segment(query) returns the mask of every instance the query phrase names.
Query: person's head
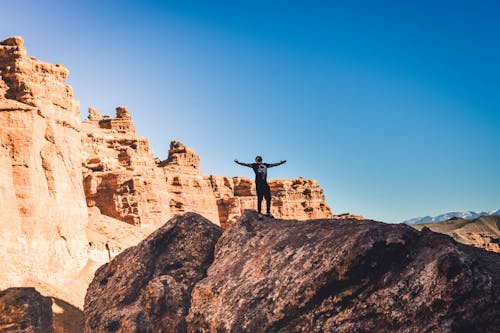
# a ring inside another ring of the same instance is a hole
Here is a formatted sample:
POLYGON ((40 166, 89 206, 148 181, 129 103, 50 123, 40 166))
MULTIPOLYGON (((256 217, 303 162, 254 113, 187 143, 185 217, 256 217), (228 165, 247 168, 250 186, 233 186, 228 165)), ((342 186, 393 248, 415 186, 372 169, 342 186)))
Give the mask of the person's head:
POLYGON ((262 164, 262 157, 260 156, 256 156, 255 158, 255 162, 260 164, 261 162, 262 164))

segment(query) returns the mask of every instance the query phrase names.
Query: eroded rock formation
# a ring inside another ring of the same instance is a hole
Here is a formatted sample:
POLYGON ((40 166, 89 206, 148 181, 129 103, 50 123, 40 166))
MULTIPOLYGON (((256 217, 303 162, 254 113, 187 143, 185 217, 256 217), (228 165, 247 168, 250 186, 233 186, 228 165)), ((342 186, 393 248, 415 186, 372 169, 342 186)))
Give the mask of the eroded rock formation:
POLYGON ((34 288, 10 288, 0 292, 0 332, 6 332, 29 333, 53 333, 52 302, 50 298, 41 296, 34 288))
MULTIPOLYGON (((222 217, 226 226, 240 216, 243 208, 255 208, 255 198, 238 196, 246 185, 242 182, 224 189, 214 190, 214 183, 200 173, 199 157, 193 150, 179 142, 173 141, 166 161, 155 160, 147 139, 137 136, 131 116, 126 107, 118 107, 114 118, 100 115, 97 109, 91 107, 87 121, 80 122, 77 102, 73 99, 72 88, 64 84, 69 71, 62 66, 43 62, 27 55, 21 37, 13 37, 0 42, 0 204, 0 250, 3 256, 0 272, 0 289, 15 286, 34 286, 46 295, 57 297, 81 308, 85 290, 96 268, 116 255, 126 247, 134 245, 154 228, 161 226, 169 218, 189 211, 198 212, 217 225, 222 217), (232 210, 224 203, 231 198, 239 204, 232 210), (119 225, 119 220, 131 225, 119 225), (222 205, 218 202, 222 197, 225 201, 222 205)), ((281 217, 281 211, 292 214, 292 210, 277 208, 276 215, 281 217)), ((315 206, 307 203, 304 207, 315 206)))
MULTIPOLYGON (((254 181, 250 179, 241 177, 203 176, 200 169, 200 157, 194 150, 177 141, 171 141, 167 160, 153 159, 151 150, 146 139, 136 136, 131 118, 126 108, 118 107, 116 118, 102 117, 96 109, 90 108, 88 119, 83 122, 83 142, 85 151, 84 184, 88 205, 98 207, 102 214, 136 225, 160 225, 167 217, 180 215, 186 212, 199 213, 214 223, 225 228, 238 219, 245 209, 256 209, 257 203, 254 181)), ((321 188, 315 180, 299 178, 295 179, 274 179, 269 182, 273 196, 272 211, 277 218, 295 218, 300 220, 332 217, 331 209, 326 202, 321 188)))
POLYGON ((200 160, 199 155, 194 152, 194 150, 177 141, 171 142, 167 160, 161 162, 157 165, 162 169, 168 192, 172 195, 171 196, 169 207, 173 215, 180 215, 186 212, 194 212, 202 215, 214 223, 219 225, 219 217, 218 210, 214 194, 210 185, 202 175, 199 164, 200 160))
POLYGON ((117 107, 115 119, 107 116, 100 116, 98 110, 94 108, 90 108, 88 119, 82 122, 82 140, 84 151, 83 159, 84 163, 83 174, 83 181, 88 207, 98 207, 101 213, 133 225, 139 225, 145 227, 162 225, 171 215, 168 207, 170 196, 164 183, 162 171, 157 168, 147 139, 136 135, 135 128, 128 110, 124 107, 117 107))
POLYGON ((90 285, 85 300, 85 311, 86 317, 85 332, 181 332, 186 330, 185 318, 189 308, 189 300, 194 284, 205 277, 207 268, 212 263, 215 244, 223 230, 201 216, 193 213, 189 213, 172 219, 138 245, 127 249, 110 262, 97 270, 94 280, 90 285))
POLYGON ((69 72, 64 66, 45 63, 27 55, 21 37, 13 37, 0 42, 0 200, 2 207, 0 211, 0 251, 2 255, 2 268, 0 272, 0 288, 26 285, 28 280, 41 280, 53 285, 63 285, 87 262, 87 242, 85 232, 87 221, 87 210, 82 183, 80 123, 77 103, 73 98, 72 88, 64 84, 69 72))
MULTIPOLYGON (((297 178, 295 179, 274 179, 269 181, 269 185, 272 193, 272 204, 271 209, 273 214, 279 218, 290 218, 302 220, 321 218, 331 218, 332 214, 331 210, 325 200, 322 190, 317 181, 311 179, 297 178)), ((206 177, 211 185, 216 196, 221 226, 226 227, 235 222, 242 214, 247 209, 255 210, 257 206, 257 200, 254 180, 242 177, 235 177, 213 176, 206 177)))

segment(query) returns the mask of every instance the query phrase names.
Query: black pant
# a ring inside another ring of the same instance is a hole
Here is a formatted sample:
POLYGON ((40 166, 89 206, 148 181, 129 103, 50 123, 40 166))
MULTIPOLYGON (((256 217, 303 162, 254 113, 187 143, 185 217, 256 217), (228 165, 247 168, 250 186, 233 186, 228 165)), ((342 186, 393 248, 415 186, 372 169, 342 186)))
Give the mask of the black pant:
POLYGON ((267 183, 259 184, 261 183, 256 183, 256 188, 258 200, 257 207, 258 205, 258 213, 261 213, 262 201, 263 198, 267 199, 266 200, 266 211, 269 215, 270 211, 271 201, 271 194, 269 186, 267 183))

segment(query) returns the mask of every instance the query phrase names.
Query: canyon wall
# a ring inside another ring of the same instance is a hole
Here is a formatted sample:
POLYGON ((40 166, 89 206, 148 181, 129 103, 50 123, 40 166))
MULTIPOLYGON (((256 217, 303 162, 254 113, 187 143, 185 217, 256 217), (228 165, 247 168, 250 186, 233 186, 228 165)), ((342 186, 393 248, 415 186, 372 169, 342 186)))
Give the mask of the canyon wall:
POLYGON ((117 107, 115 119, 108 116, 100 116, 98 110, 93 108, 90 109, 88 119, 82 122, 83 168, 83 182, 88 207, 98 207, 102 214, 125 222, 134 225, 139 225, 143 227, 154 226, 161 226, 171 215, 168 207, 170 196, 164 183, 162 172, 156 165, 147 139, 136 135, 135 128, 128 111, 125 107, 117 107))
MULTIPOLYGON (((81 306, 85 290, 96 269, 126 248, 136 244, 150 232, 161 226, 170 218, 189 212, 196 212, 218 225, 226 227, 235 221, 246 208, 256 209, 256 199, 252 180, 238 177, 204 176, 200 169, 200 158, 194 150, 177 141, 172 141, 167 158, 163 161, 154 157, 147 139, 136 134, 135 126, 127 107, 116 107, 116 117, 100 115, 98 109, 90 108, 88 118, 81 122, 78 102, 74 99, 72 88, 65 83, 69 73, 65 67, 40 61, 27 55, 22 38, 12 37, 0 42, 0 206, 0 248, 2 268, 0 268, 0 290, 10 287, 35 286, 46 294, 56 295, 74 305, 81 306)), ((303 219, 332 216, 318 183, 309 179, 270 180, 273 197, 272 212, 278 217, 303 219)))
MULTIPOLYGON (((203 176, 200 169, 200 157, 194 150, 177 141, 171 141, 167 160, 154 159, 147 139, 137 136, 135 132, 135 127, 128 111, 125 107, 117 107, 115 118, 101 116, 95 108, 90 108, 88 119, 82 123, 82 139, 84 151, 83 180, 88 206, 98 208, 103 214, 134 225, 160 227, 169 217, 181 215, 186 212, 198 213, 216 224, 226 228, 240 217, 245 209, 256 210, 257 200, 254 181, 245 177, 203 176)), ((275 179, 269 181, 272 194, 272 213, 279 218, 292 218, 302 220, 333 217, 331 210, 317 181, 302 178, 294 179, 275 179)))
POLYGON ((172 195, 169 206, 173 215, 177 216, 187 212, 194 212, 200 214, 214 223, 220 225, 218 209, 214 194, 210 185, 202 175, 199 164, 201 158, 192 149, 177 141, 172 141, 170 145, 169 154, 167 160, 159 162, 158 166, 162 169, 168 192, 172 195))
MULTIPOLYGON (((269 181, 272 197, 271 213, 276 217, 302 220, 333 217, 331 210, 325 200, 324 194, 317 181, 310 179, 296 178, 294 179, 274 179, 269 181)), ((247 209, 255 210, 257 206, 257 198, 254 180, 242 177, 234 177, 216 176, 212 175, 206 178, 210 183, 214 191, 218 206, 220 223, 222 227, 227 227, 236 221, 243 213, 247 209)))
POLYGON ((77 103, 73 98, 72 88, 64 84, 69 71, 61 65, 49 64, 27 56, 21 37, 13 37, 0 42, 0 251, 2 258, 2 268, 0 272, 0 289, 14 285, 25 285, 34 280, 41 280, 54 285, 60 285, 68 277, 68 272, 74 272, 86 264, 87 258, 87 243, 85 231, 87 220, 87 208, 82 183, 80 122, 77 103))

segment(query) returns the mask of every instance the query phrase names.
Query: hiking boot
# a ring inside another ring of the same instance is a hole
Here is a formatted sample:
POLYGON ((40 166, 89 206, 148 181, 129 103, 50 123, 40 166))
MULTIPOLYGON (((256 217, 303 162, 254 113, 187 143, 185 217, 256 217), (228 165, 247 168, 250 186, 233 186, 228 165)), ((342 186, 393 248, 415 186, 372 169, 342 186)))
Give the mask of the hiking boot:
POLYGON ((258 215, 258 220, 263 220, 263 216, 260 212, 258 215))
POLYGON ((270 213, 268 213, 265 215, 269 218, 272 218, 273 220, 274 216, 270 213))

